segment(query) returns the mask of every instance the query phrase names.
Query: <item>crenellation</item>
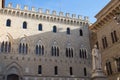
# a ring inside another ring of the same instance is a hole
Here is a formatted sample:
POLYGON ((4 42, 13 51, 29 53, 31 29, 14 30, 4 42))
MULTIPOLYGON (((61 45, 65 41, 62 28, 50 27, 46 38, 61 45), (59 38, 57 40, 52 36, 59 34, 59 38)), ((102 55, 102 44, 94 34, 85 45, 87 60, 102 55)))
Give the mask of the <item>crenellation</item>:
POLYGON ((38 10, 39 13, 42 13, 43 11, 42 7, 41 9, 40 7, 38 10))
MULTIPOLYGON (((84 21, 88 21, 89 19, 87 16, 84 17, 84 19, 82 19, 82 16, 81 15, 78 15, 78 17, 76 17, 76 14, 72 14, 71 16, 70 13, 66 13, 65 16, 64 13, 62 12, 60 10, 59 15, 57 15, 57 12, 55 10, 52 11, 52 13, 50 13, 50 10, 48 9, 45 10, 45 12, 43 12, 43 9, 41 8, 38 9, 38 12, 36 13, 37 14, 37 13, 40 13, 40 14, 42 13, 42 14, 50 14, 51 16, 56 16, 56 17, 59 16, 59 17, 64 17, 64 18, 71 18, 71 19, 73 18, 77 20, 84 20, 84 21)), ((27 5, 24 6, 24 9, 22 10, 29 11, 29 9, 27 5)), ((21 6, 19 4, 16 5, 16 9, 19 9, 20 10, 21 9, 21 6)), ((31 9, 32 12, 36 12, 36 10, 35 7, 33 7, 31 9)), ((12 3, 10 3, 8 4, 8 8, 12 8, 12 3)), ((73 25, 74 21, 72 22, 73 25)), ((14 9, 14 8, 13 8, 14 9)), ((34 13, 35 14, 35 13, 34 13)), ((54 19, 53 19, 54 20, 54 19)), ((69 22, 70 23, 70 22, 69 22)))
POLYGON ((26 4, 24 7, 24 10, 28 10, 28 6, 26 4))
POLYGON ((36 7, 32 7, 31 9, 34 13, 36 11, 35 8, 36 7))
POLYGON ((52 11, 52 14, 55 15, 56 15, 56 11, 52 11))
POLYGON ((78 15, 78 19, 82 20, 82 15, 78 15))
POLYGON ((20 5, 18 3, 16 6, 16 9, 21 9, 20 5))
POLYGON ((58 16, 57 13, 54 9, 51 14, 49 9, 44 10, 46 11, 44 13, 42 8, 39 8, 37 12, 36 11, 35 7, 32 7, 30 12, 27 5, 25 5, 23 10, 20 9, 20 5, 18 4, 16 5, 16 9, 12 8, 9 7, 12 6, 12 3, 11 5, 10 3, 8 8, 3 9, 6 10, 7 14, 19 16, 30 18, 41 20, 43 20, 52 21, 53 23, 53 21, 58 22, 65 24, 75 25, 79 25, 84 22, 88 22, 88 18, 86 15, 83 20, 81 15, 78 15, 78 17, 76 17, 76 14, 74 14, 70 15, 70 13, 66 13, 65 16, 63 12, 59 12, 58 16))
MULTIPOLYGON (((80 25, 82 23, 83 25, 84 20, 82 20, 82 16, 79 15, 79 17, 77 19, 75 13, 74 15, 73 13, 71 18, 68 12, 65 17, 63 14, 63 13, 62 11, 58 17, 55 10, 54 12, 53 10, 52 15, 40 14, 41 13, 42 13, 42 8, 39 8, 40 12, 40 13, 32 13, 35 11, 31 12, 27 11, 25 12, 22 10, 13 9, 9 8, 11 9, 5 8, 7 9, 4 9, 3 13, 6 13, 11 15, 12 14, 17 15, 15 16, 20 16, 30 18, 43 20, 52 21, 52 22, 55 21, 56 23, 56 21, 61 23, 73 25, 80 25), (74 20, 71 19, 75 18, 74 19, 74 20), (64 16, 59 16, 62 15, 64 16), (67 15, 67 19, 66 17, 67 15)), ((84 19, 86 20, 89 18, 87 17, 84 19)), ((47 10, 48 12, 50 11, 48 10, 47 10)))
POLYGON ((76 18, 76 14, 72 14, 72 18, 76 18))
POLYGON ((8 8, 12 8, 12 3, 9 3, 8 6, 8 8))
POLYGON ((47 8, 45 13, 47 14, 50 14, 50 10, 48 9, 47 8))
POLYGON ((59 16, 63 16, 63 12, 59 12, 59 16))
POLYGON ((70 13, 66 13, 66 17, 70 17, 70 13))
POLYGON ((89 20, 89 17, 88 16, 84 16, 84 20, 87 21, 89 20))

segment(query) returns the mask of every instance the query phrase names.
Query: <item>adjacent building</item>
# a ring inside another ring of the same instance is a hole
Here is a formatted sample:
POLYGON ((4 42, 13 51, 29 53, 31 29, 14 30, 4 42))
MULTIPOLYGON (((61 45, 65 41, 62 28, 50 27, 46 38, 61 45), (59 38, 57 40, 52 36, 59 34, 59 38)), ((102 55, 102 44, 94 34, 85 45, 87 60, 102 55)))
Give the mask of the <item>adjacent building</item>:
POLYGON ((120 0, 112 0, 95 16, 97 19, 97 20, 90 28, 91 31, 92 29, 93 34, 97 36, 91 36, 95 39, 91 39, 92 43, 91 47, 92 46, 94 45, 92 44, 96 44, 97 45, 99 49, 101 54, 102 54, 102 67, 104 71, 109 79, 110 80, 120 80, 120 24, 117 23, 115 19, 116 13, 118 13, 120 10, 120 0))

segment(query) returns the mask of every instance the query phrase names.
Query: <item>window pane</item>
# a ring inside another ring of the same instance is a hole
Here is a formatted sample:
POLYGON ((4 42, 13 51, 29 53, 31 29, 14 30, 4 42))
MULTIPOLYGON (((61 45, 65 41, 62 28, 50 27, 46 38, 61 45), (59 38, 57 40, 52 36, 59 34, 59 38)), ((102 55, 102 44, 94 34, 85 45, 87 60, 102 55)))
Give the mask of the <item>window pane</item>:
POLYGON ((87 76, 87 71, 85 67, 84 70, 84 76, 87 76))
POLYGON ((40 64, 38 67, 38 74, 42 74, 42 66, 40 64))
POLYGON ((44 46, 42 46, 42 55, 44 55, 44 46))
POLYGON ((55 70, 54 74, 57 75, 58 73, 58 67, 56 65, 54 69, 55 69, 55 70))
POLYGON ((9 43, 5 42, 5 52, 9 51, 7 49, 8 44, 9 43))
POLYGON ((42 24, 39 24, 38 29, 40 31, 42 31, 42 24))
POLYGON ((114 33, 115 40, 117 43, 117 35, 115 30, 114 33))
POLYGON ((19 53, 21 53, 21 44, 20 42, 19 49, 19 53))
POLYGON ((70 67, 70 75, 73 75, 72 67, 70 67))
POLYGON ((1 47, 1 52, 4 52, 4 42, 2 42, 1 47))
POLYGON ((12 51, 11 50, 11 43, 9 42, 8 48, 8 52, 12 51))
POLYGON ((6 23, 7 24, 5 25, 10 27, 11 25, 11 20, 9 18, 6 23))
POLYGON ((27 23, 25 22, 23 22, 23 29, 27 29, 27 23))
POLYGON ((80 36, 83 36, 83 32, 80 28, 80 32, 79 30, 80 33, 80 36))
POLYGON ((36 53, 38 56, 38 45, 36 45, 36 53))
POLYGON ((55 26, 53 26, 53 32, 56 33, 57 31, 57 27, 55 26))
POLYGON ((67 34, 70 34, 70 28, 67 28, 67 34))

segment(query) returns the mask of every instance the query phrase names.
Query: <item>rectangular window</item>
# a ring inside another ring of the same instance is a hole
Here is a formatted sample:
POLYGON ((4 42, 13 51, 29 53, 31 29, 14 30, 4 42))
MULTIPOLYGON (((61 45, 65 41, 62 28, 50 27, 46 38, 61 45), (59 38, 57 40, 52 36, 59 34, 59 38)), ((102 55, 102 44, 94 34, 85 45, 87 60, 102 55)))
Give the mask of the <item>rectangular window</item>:
POLYGON ((108 62, 107 64, 106 62, 106 70, 108 75, 110 75, 109 72, 108 62))
POLYGON ((38 67, 38 74, 42 74, 42 66, 40 64, 38 67))
POLYGON ((111 33, 112 43, 114 43, 114 40, 113 33, 111 33))
POLYGON ((107 62, 106 64, 107 74, 110 75, 112 74, 112 71, 111 62, 107 62))
POLYGON ((108 47, 107 38, 105 37, 103 37, 102 40, 103 47, 104 49, 108 47))
POLYGON ((107 38, 106 37, 104 38, 105 42, 105 47, 107 48, 108 47, 107 38))
POLYGON ((112 31, 114 32, 111 32, 112 43, 114 43, 118 41, 116 33, 116 31, 112 31))
POLYGON ((97 40, 96 44, 98 49, 99 49, 99 45, 97 40))
POLYGON ((111 62, 108 63, 109 65, 110 74, 112 74, 112 71, 111 62))
POLYGON ((117 71, 120 72, 120 58, 119 58, 116 60, 117 64, 117 71))
POLYGON ((114 33, 115 42, 117 42, 117 35, 115 30, 114 33))
POLYGON ((87 71, 85 67, 84 70, 84 76, 87 76, 87 71))
POLYGON ((57 75, 58 75, 58 67, 56 65, 55 67, 54 70, 55 68, 54 74, 57 75))
POLYGON ((102 41, 103 47, 105 50, 105 43, 103 38, 102 41))
POLYGON ((70 69, 70 75, 73 75, 73 71, 71 66, 70 69))

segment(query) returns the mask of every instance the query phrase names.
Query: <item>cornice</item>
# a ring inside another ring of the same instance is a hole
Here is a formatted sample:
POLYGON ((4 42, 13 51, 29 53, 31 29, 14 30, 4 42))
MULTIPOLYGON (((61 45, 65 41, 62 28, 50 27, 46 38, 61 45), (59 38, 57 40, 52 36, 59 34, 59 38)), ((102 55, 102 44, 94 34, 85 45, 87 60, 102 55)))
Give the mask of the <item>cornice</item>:
POLYGON ((102 9, 99 13, 99 14, 97 14, 97 21, 92 25, 89 28, 90 28, 90 30, 91 30, 95 32, 102 28, 105 24, 109 23, 111 20, 114 20, 115 14, 116 14, 116 12, 120 11, 120 1, 119 0, 112 0, 106 7, 102 9), (116 3, 117 3, 111 6, 111 4, 116 3), (116 1, 119 1, 119 2, 116 3, 116 1), (115 2, 114 1, 115 1, 115 2), (99 15, 99 16, 98 16, 99 15))
POLYGON ((45 13, 42 11, 42 8, 39 8, 37 12, 33 6, 30 11, 29 9, 28 11, 28 7, 26 6, 25 5, 23 11, 21 8, 20 10, 20 5, 17 5, 16 8, 12 8, 12 4, 10 4, 12 3, 8 4, 8 7, 1 9, 0 12, 1 14, 8 15, 17 16, 25 18, 29 18, 39 20, 41 20, 53 22, 61 23, 70 25, 83 26, 87 25, 88 27, 89 23, 89 19, 86 15, 84 18, 84 20, 81 15, 78 15, 78 18, 76 18, 76 14, 72 14, 72 15, 71 17, 69 13, 66 13, 65 17, 63 14, 63 12, 59 12, 59 15, 57 15, 56 11, 52 11, 52 14, 50 14, 50 10, 47 9, 45 13))

